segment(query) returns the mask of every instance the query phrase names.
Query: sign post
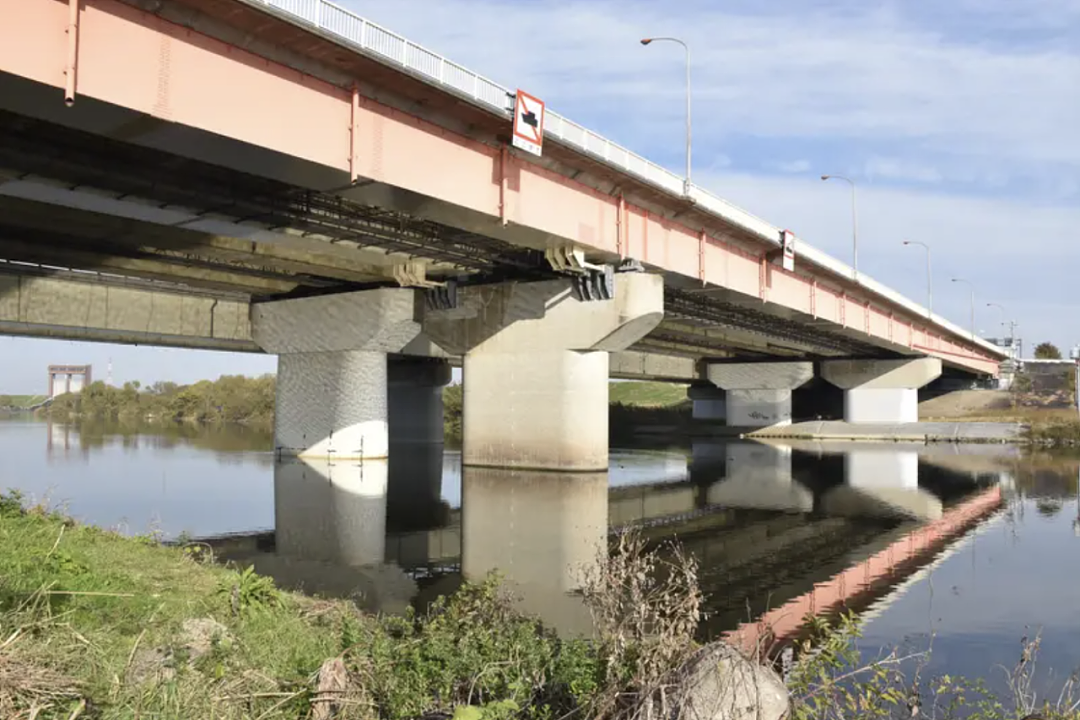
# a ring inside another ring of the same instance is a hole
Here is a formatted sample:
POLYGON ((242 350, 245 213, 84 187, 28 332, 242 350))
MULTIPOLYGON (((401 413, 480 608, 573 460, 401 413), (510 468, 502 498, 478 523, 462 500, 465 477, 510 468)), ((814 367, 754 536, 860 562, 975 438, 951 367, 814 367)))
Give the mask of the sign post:
POLYGON ((542 155, 543 133, 545 107, 544 102, 519 89, 516 94, 512 140, 513 146, 538 156, 542 155))
POLYGON ((795 263, 795 234, 788 230, 783 230, 781 233, 781 243, 783 251, 782 262, 783 269, 789 272, 793 272, 795 263))

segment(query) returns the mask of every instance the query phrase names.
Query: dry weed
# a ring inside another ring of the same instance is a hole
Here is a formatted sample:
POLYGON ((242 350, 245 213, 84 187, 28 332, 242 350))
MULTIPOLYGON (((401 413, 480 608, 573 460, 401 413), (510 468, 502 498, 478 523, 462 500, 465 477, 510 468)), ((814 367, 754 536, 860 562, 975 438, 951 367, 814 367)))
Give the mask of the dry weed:
POLYGON ((1051 703, 1047 698, 1040 703, 1033 683, 1041 641, 1041 632, 1031 639, 1025 636, 1021 640, 1021 653, 1016 665, 1011 671, 1007 671, 1007 683, 1012 696, 1016 712, 1030 717, 1039 717, 1039 712, 1072 716, 1080 711, 1080 679, 1075 672, 1065 682, 1055 702, 1051 703))
POLYGON ((20 628, 10 634, 0 645, 0 717, 9 718, 32 717, 45 710, 61 704, 66 704, 80 697, 80 688, 73 679, 53 669, 28 660, 20 651, 20 646, 26 636, 20 628))
POLYGON ((605 682, 590 708, 592 717, 607 717, 631 720, 652 716, 657 711, 669 717, 668 701, 678 673, 698 647, 693 638, 702 616, 702 594, 698 586, 696 561, 675 545, 663 553, 646 550, 646 543, 637 531, 632 530, 619 535, 611 554, 604 554, 596 564, 582 572, 582 592, 594 624, 596 648, 604 665, 605 682))

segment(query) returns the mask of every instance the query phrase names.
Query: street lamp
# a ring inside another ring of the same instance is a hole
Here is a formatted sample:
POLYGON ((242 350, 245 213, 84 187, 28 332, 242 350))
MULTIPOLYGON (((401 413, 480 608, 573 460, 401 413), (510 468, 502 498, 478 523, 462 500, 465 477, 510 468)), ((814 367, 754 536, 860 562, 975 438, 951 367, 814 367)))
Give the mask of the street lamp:
POLYGON ((970 281, 962 278, 952 278, 952 283, 962 283, 967 284, 970 290, 970 312, 971 316, 970 320, 971 324, 971 331, 972 339, 974 340, 976 336, 975 327, 975 311, 974 288, 970 281))
POLYGON ((1008 320, 1008 313, 1005 307, 995 302, 988 302, 986 307, 995 307, 1002 311, 1002 326, 1008 326, 1010 343, 1015 342, 1015 332, 1016 320, 1008 320))
POLYGON ((692 135, 691 128, 691 59, 689 46, 680 39, 672 37, 654 37, 652 38, 645 38, 640 41, 642 45, 648 45, 654 42, 660 42, 664 41, 677 43, 684 48, 686 60, 686 166, 684 184, 684 194, 689 197, 691 185, 691 139, 692 135))
POLYGON ((923 247, 925 249, 926 257, 927 296, 927 303, 928 317, 932 317, 932 285, 931 262, 931 252, 929 244, 919 241, 904 240, 902 241, 905 246, 916 245, 923 247))
POLYGON ((843 180, 851 186, 851 201, 852 223, 853 245, 853 265, 854 277, 857 282, 858 278, 858 257, 857 224, 856 186, 853 180, 843 175, 830 175, 826 174, 821 176, 822 181, 833 179, 843 180))

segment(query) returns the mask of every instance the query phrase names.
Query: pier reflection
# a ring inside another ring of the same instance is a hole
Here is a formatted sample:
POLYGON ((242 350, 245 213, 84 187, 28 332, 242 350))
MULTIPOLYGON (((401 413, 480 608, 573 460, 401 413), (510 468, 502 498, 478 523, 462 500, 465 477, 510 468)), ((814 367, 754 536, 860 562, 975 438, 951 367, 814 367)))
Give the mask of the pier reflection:
POLYGON ((247 559, 283 584, 319 594, 351 597, 368 610, 397 613, 410 605, 418 609, 438 595, 497 571, 525 610, 564 634, 588 633, 591 623, 579 591, 583 572, 594 566, 615 531, 637 526, 653 548, 676 540, 698 560, 709 618, 701 632, 711 637, 802 592, 871 554, 917 525, 941 516, 944 508, 1004 475, 993 467, 957 468, 950 455, 906 447, 700 441, 680 454, 656 455, 658 482, 646 482, 639 463, 630 481, 622 475, 616 458, 609 473, 561 473, 454 466, 457 457, 429 444, 430 457, 416 444, 404 461, 320 464, 296 460, 275 465, 275 536, 245 545, 242 538, 231 538, 224 553, 232 559, 247 559))

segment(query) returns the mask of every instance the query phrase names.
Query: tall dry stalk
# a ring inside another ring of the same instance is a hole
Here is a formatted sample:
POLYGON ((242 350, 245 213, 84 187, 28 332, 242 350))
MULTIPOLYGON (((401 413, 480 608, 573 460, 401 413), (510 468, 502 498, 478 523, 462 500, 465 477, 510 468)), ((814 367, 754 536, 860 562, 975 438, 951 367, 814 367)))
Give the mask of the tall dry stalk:
POLYGON ((667 717, 667 701, 677 673, 696 649, 694 634, 702 618, 702 595, 698 583, 696 561, 675 544, 664 551, 647 551, 645 542, 636 531, 630 530, 619 535, 611 552, 603 555, 596 564, 582 572, 582 593, 592 616, 596 644, 604 666, 604 683, 589 713, 590 717, 624 718, 628 720, 651 717, 655 711, 667 717))

